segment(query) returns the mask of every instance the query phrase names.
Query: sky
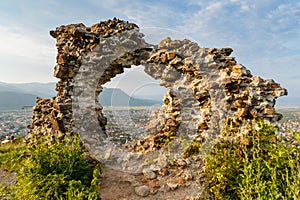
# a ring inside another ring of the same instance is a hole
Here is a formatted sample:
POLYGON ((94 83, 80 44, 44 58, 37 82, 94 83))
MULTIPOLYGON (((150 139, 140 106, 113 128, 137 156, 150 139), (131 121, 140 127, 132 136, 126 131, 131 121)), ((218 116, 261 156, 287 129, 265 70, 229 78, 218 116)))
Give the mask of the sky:
MULTIPOLYGON (((186 38, 196 42, 202 47, 229 47, 234 50, 233 55, 237 61, 248 68, 254 75, 258 75, 266 79, 273 79, 289 90, 289 97, 285 99, 300 98, 300 1, 296 0, 191 0, 184 1, 180 0, 111 0, 107 1, 93 0, 46 0, 11 0, 7 1, 0 1, 0 82, 18 83, 29 82, 54 82, 58 81, 52 75, 56 60, 56 51, 55 40, 49 35, 49 31, 61 25, 81 22, 88 26, 107 19, 115 17, 138 24, 141 30, 146 36, 146 41, 155 44, 167 36, 171 36, 172 39, 181 39, 186 38)), ((156 83, 144 74, 141 67, 135 70, 116 77, 114 82, 107 86, 113 87, 118 86, 117 82, 122 80, 121 86, 128 94, 139 90, 141 83, 145 83, 149 87, 156 83), (127 78, 132 76, 137 78, 127 78)))

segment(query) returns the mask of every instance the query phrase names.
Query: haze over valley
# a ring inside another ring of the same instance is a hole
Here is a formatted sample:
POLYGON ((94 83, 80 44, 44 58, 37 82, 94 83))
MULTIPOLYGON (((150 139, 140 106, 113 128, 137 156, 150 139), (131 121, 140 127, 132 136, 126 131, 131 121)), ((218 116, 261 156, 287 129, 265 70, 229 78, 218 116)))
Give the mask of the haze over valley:
MULTIPOLYGON (((16 84, 6 83, 0 82, 0 110, 20 110, 24 106, 35 106, 36 97, 46 98, 50 98, 56 95, 55 87, 55 83, 32 83, 16 84)), ((161 105, 162 100, 162 96, 156 94, 151 97, 151 93, 144 96, 131 96, 126 93, 122 90, 118 88, 104 88, 99 97, 99 100, 103 106, 146 106, 161 105)))

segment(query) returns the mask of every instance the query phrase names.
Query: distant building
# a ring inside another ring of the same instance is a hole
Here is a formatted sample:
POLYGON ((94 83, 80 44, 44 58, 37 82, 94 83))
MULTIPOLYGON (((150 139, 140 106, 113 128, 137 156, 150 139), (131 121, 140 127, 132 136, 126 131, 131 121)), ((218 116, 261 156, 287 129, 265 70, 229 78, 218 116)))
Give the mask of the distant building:
POLYGON ((22 109, 27 110, 32 110, 33 106, 23 106, 22 109))
POLYGON ((22 108, 24 111, 24 113, 25 123, 29 122, 28 121, 28 117, 30 116, 27 115, 29 110, 29 113, 32 113, 33 106, 23 106, 22 108))

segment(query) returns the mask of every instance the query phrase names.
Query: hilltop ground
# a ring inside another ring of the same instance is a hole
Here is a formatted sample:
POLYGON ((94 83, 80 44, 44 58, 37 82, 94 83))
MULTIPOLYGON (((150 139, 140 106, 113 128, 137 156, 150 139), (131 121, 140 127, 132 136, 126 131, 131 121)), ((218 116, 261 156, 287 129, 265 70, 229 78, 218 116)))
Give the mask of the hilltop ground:
POLYGON ((16 182, 16 173, 12 172, 14 173, 10 173, 6 171, 5 171, 0 168, 0 185, 5 184, 3 185, 10 184, 15 184, 16 182))
MULTIPOLYGON (((186 187, 182 187, 176 190, 172 191, 158 191, 154 189, 152 190, 153 194, 147 197, 143 197, 136 195, 134 187, 145 183, 144 181, 141 182, 143 179, 142 175, 132 175, 124 172, 113 170, 114 169, 105 168, 101 176, 101 180, 100 191, 102 200, 142 200, 140 199, 151 200, 183 200, 187 199, 186 196, 190 189, 186 187)), ((15 184, 16 182, 16 173, 10 173, 1 169, 0 170, 0 185, 15 184)))
POLYGON ((100 190, 102 200, 142 200, 140 199, 147 200, 188 200, 187 196, 189 196, 191 188, 189 187, 181 187, 175 190, 162 191, 161 189, 157 190, 154 188, 151 189, 153 194, 146 197, 142 197, 135 194, 135 186, 142 185, 140 184, 145 184, 146 180, 143 180, 143 175, 133 175, 119 171, 111 169, 105 169, 102 175, 100 190))

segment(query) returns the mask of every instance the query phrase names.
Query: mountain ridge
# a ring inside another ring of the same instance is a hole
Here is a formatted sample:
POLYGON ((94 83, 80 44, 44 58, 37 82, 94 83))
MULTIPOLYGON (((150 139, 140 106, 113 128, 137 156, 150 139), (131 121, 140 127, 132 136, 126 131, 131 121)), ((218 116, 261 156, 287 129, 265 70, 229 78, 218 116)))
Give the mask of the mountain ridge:
POLYGON ((106 106, 146 106, 161 105, 162 103, 160 101, 148 99, 143 99, 129 96, 129 95, 120 89, 118 88, 104 88, 102 92, 100 94, 99 100, 101 105, 106 106))
POLYGON ((24 106, 31 106, 35 105, 35 102, 36 96, 31 94, 19 93, 7 91, 0 91, 0 110, 11 110, 20 109, 24 106))
MULTIPOLYGON (((30 83, 8 83, 0 82, 0 110, 11 110, 20 109, 24 106, 34 106, 35 104, 36 97, 45 98, 51 98, 56 96, 55 83, 36 83, 38 82, 30 83)), ((136 98, 137 97, 131 97, 125 92, 118 88, 104 88, 99 97, 99 101, 102 106, 149 106, 161 104, 161 102, 153 100, 136 98)))
MULTIPOLYGON (((0 109, 5 109, 6 106, 8 110, 12 108, 16 109, 20 109, 19 105, 23 104, 25 105, 29 103, 35 106, 35 97, 47 98, 51 98, 55 96, 57 92, 55 90, 56 82, 42 83, 37 82, 25 83, 10 83, 0 82, 0 109), (10 92, 9 96, 13 99, 25 99, 26 101, 20 103, 16 103, 16 106, 12 106, 12 102, 16 102, 14 100, 11 102, 7 99, 4 101, 5 92, 10 92), (30 95, 32 100, 27 100, 30 95)), ((131 96, 126 93, 120 89, 116 88, 104 88, 102 93, 100 95, 100 99, 101 105, 106 106, 141 106, 154 105, 161 104, 162 98, 158 95, 153 94, 149 93, 141 96, 131 96)), ((300 97, 289 96, 285 97, 282 97, 276 100, 276 106, 300 106, 300 97)))
POLYGON ((10 83, 0 82, 0 91, 5 92, 13 92, 27 94, 31 94, 35 95, 39 97, 46 98, 50 98, 56 95, 56 93, 55 89, 56 83, 52 82, 46 83, 33 82, 29 83, 10 83))

